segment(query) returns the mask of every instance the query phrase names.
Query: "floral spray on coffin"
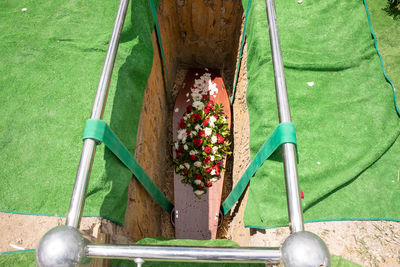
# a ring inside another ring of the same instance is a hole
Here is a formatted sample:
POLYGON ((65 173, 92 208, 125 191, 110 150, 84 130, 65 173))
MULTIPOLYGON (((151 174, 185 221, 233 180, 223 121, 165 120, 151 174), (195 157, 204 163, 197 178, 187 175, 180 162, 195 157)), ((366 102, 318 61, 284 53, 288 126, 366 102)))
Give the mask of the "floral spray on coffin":
POLYGON ((218 70, 198 69, 190 69, 186 75, 182 89, 179 91, 174 108, 173 123, 174 158, 174 195, 175 209, 172 215, 175 222, 175 238, 199 239, 197 240, 215 239, 217 233, 224 175, 224 168, 226 161, 226 155, 230 153, 229 135, 231 120, 230 102, 221 77, 218 70))

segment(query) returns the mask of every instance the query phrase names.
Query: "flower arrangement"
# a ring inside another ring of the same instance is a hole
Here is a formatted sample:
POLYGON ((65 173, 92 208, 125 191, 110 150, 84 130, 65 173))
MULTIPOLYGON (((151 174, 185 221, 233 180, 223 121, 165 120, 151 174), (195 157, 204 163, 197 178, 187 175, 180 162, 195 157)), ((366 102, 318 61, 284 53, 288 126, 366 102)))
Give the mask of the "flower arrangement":
POLYGON ((225 171, 223 161, 226 154, 230 154, 230 142, 227 140, 229 136, 228 124, 227 119, 221 104, 217 104, 212 100, 211 95, 215 98, 218 91, 216 84, 211 81, 211 74, 206 72, 199 79, 195 79, 191 92, 186 94, 187 102, 192 102, 192 104, 188 105, 182 119, 177 124, 178 129, 177 140, 174 144, 175 152, 174 164, 175 168, 175 172, 183 176, 182 183, 189 184, 193 187, 194 194, 200 199, 202 195, 206 193, 208 188, 212 186, 213 182, 217 181, 220 177, 221 172, 225 171), (190 94, 192 101, 188 98, 190 94))

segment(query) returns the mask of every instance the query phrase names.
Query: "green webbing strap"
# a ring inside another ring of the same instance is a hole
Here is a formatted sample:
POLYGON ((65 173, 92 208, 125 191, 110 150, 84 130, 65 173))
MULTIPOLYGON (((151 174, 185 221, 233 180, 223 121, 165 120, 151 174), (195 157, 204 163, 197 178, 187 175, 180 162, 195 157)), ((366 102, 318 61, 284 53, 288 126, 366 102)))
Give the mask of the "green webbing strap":
POLYGON ((150 1, 150 5, 155 24, 157 37, 160 48, 162 59, 163 64, 163 68, 165 72, 165 76, 167 85, 169 92, 169 97, 170 95, 172 106, 174 103, 174 98, 173 100, 172 90, 169 82, 167 70, 165 58, 163 50, 162 41, 157 17, 157 13, 153 0, 148 0, 150 1))
POLYGON ((225 216, 242 195, 249 182, 251 178, 262 165, 282 144, 287 143, 292 143, 297 145, 295 129, 293 123, 289 122, 279 124, 272 134, 262 146, 238 182, 232 191, 223 203, 222 209, 225 216))
POLYGON ((235 97, 236 88, 238 79, 238 76, 240 68, 242 55, 243 51, 245 36, 246 26, 248 15, 251 5, 251 0, 249 0, 248 3, 245 15, 242 37, 241 41, 240 54, 239 53, 238 63, 235 75, 234 86, 232 94, 231 103, 231 105, 233 105, 235 97))
POLYGON ((379 57, 384 76, 388 83, 391 85, 393 93, 394 105, 398 116, 400 116, 400 110, 397 104, 396 94, 395 87, 393 83, 389 78, 386 73, 385 70, 382 57, 378 48, 377 42, 377 38, 374 32, 373 32, 371 20, 369 12, 367 6, 366 1, 364 0, 364 5, 366 12, 368 20, 370 31, 372 36, 374 40, 374 45, 379 57))
POLYGON ((172 204, 158 188, 153 182, 127 149, 107 124, 103 120, 93 119, 89 119, 86 124, 83 136, 83 140, 86 139, 93 139, 99 142, 103 142, 121 161, 136 177, 143 186, 147 191, 162 208, 169 213, 174 209, 172 204))

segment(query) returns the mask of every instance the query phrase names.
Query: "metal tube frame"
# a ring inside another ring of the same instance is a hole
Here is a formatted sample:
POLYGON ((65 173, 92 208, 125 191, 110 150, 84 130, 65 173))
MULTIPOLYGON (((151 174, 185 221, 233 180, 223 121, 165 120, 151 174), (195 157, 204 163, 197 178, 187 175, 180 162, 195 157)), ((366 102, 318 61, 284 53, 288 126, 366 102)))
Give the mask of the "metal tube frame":
POLYGON ((160 261, 186 261, 221 262, 255 262, 273 264, 277 264, 280 262, 281 254, 280 248, 233 248, 211 247, 186 247, 164 246, 152 246, 130 245, 104 245, 90 244, 86 246, 86 256, 90 258, 131 259, 138 258, 155 260, 160 261))
MULTIPOLYGON (((280 248, 227 248, 183 247, 124 245, 110 245, 88 244, 85 248, 85 255, 90 258, 105 258, 136 259, 141 258, 155 260, 226 262, 260 262, 272 264, 280 263, 281 257, 280 248)), ((119 7, 99 84, 91 115, 91 119, 101 119, 103 114, 120 37, 126 14, 129 0, 121 0, 119 7)), ((266 0, 270 40, 274 71, 277 102, 280 122, 290 122, 290 112, 283 69, 283 64, 279 41, 274 4, 273 0, 266 0)), ((79 228, 87 188, 96 147, 95 140, 87 139, 84 143, 80 161, 77 172, 75 184, 67 217, 66 225, 72 227, 79 228)), ((284 144, 282 148, 290 227, 292 233, 304 231, 303 219, 300 200, 296 164, 295 148, 293 144, 284 144)))
MULTIPOLYGON (((125 19, 129 2, 129 0, 121 0, 115 21, 108 49, 98 87, 97 92, 92 110, 91 119, 102 119, 103 114, 113 69, 121 33, 125 19)), ((76 178, 69 209, 66 222, 66 225, 72 227, 79 228, 80 221, 84 205, 85 198, 91 171, 96 145, 95 141, 87 138, 84 142, 81 157, 76 176, 76 178)))
MULTIPOLYGON (((290 111, 283 66, 277 23, 276 13, 273 0, 265 0, 267 11, 271 51, 274 71, 276 96, 280 123, 285 122, 291 122, 290 111)), ((297 171, 296 153, 295 144, 287 143, 282 146, 282 151, 286 189, 287 202, 289 219, 289 226, 292 233, 304 231, 304 226, 303 217, 300 199, 300 195, 298 182, 297 171)))

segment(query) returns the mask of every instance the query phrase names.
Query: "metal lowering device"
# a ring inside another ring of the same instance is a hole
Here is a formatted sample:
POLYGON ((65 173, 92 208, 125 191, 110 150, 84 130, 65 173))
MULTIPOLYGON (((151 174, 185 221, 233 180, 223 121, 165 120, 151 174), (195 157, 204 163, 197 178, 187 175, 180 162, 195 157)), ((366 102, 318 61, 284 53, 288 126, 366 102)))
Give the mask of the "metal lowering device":
MULTIPOLYGON (((56 227, 45 234, 40 241, 36 254, 37 264, 42 267, 53 266, 74 266, 87 263, 93 258, 101 258, 134 260, 139 267, 146 260, 192 261, 211 262, 248 262, 272 264, 277 264, 281 263, 285 266, 305 266, 326 267, 330 266, 330 255, 325 243, 316 235, 304 230, 303 216, 301 206, 297 174, 295 145, 290 143, 283 144, 282 149, 287 201, 291 234, 285 241, 281 248, 268 248, 264 247, 254 248, 233 248, 181 247, 130 245, 90 244, 78 230, 82 213, 97 141, 89 138, 84 141, 81 156, 66 222, 66 225, 56 227)), ((265 0, 269 27, 269 32, 274 71, 277 103, 280 123, 291 122, 290 112, 278 33, 274 0, 265 0)), ((129 0, 121 0, 115 22, 92 111, 91 119, 102 119, 105 104, 120 37, 128 7, 129 0)))

